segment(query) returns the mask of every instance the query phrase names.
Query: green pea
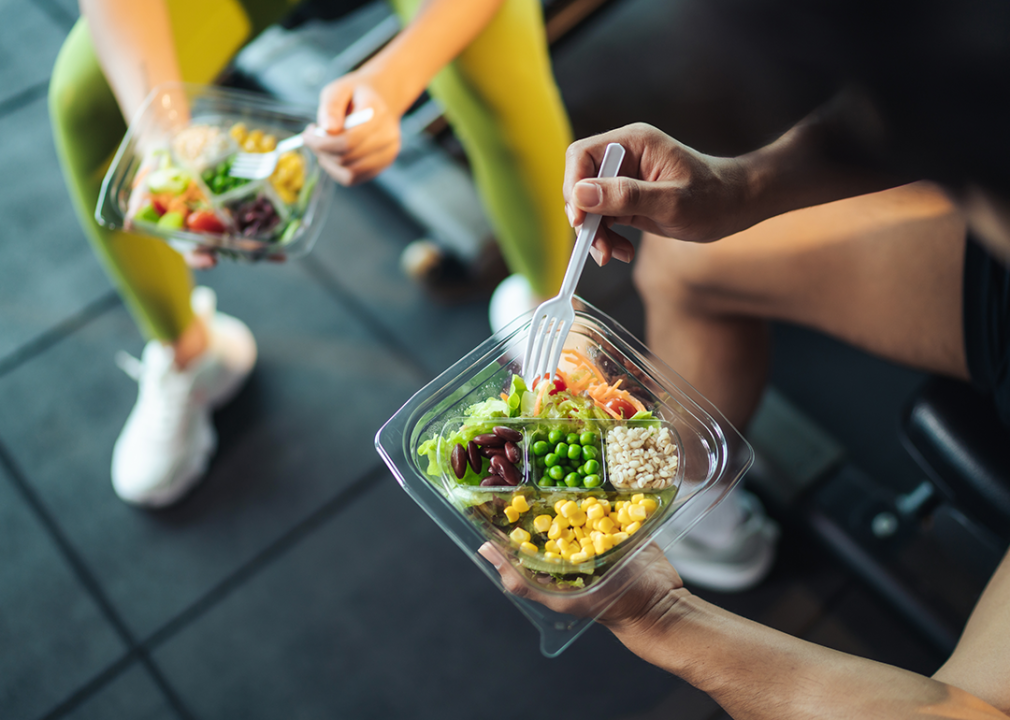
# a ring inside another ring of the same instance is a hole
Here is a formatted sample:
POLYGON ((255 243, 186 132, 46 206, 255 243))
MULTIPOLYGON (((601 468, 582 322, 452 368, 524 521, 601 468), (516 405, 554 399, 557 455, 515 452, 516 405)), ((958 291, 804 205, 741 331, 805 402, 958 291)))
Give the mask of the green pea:
POLYGON ((546 442, 541 439, 533 444, 532 448, 534 455, 539 456, 543 456, 547 454, 551 446, 546 442))
POLYGON ((581 445, 586 446, 592 446, 597 444, 597 438, 596 434, 590 431, 586 431, 581 434, 580 439, 581 445))
POLYGON ((565 438, 566 442, 570 445, 574 444, 578 444, 580 441, 578 433, 570 433, 565 438))
POLYGON ((589 475, 598 474, 600 470, 600 463, 595 460, 589 460, 584 463, 583 467, 586 471, 587 476, 589 475))
POLYGON ((564 437, 564 433, 560 430, 556 429, 550 431, 548 435, 548 441, 551 445, 555 445, 560 442, 564 437))
POLYGON ((556 480, 561 480, 566 476, 565 469, 559 466, 553 466, 548 469, 548 475, 551 479, 556 480))
POLYGON ((542 468, 546 467, 545 457, 535 457, 535 463, 536 467, 542 468))
POLYGON ((543 487, 550 487, 554 485, 554 481, 547 475, 543 475, 539 481, 539 485, 543 487))
POLYGON ((546 467, 554 467, 559 463, 560 459, 558 455, 554 453, 548 453, 544 459, 546 467))
POLYGON ((568 449, 567 456, 569 460, 578 461, 581 457, 583 448, 578 445, 569 445, 568 449))
POLYGON ((569 445, 564 442, 560 442, 556 444, 554 451, 559 457, 567 457, 568 453, 569 445))
POLYGON ((585 461, 598 459, 599 455, 599 451, 596 447, 592 446, 583 445, 581 448, 581 458, 585 461))
POLYGON ((582 478, 576 473, 570 473, 564 477, 564 482, 566 486, 571 487, 578 487, 582 482, 582 478))
POLYGON ((583 482, 585 487, 589 488, 593 488, 598 487, 602 484, 602 480, 598 474, 589 474, 584 478, 583 482))

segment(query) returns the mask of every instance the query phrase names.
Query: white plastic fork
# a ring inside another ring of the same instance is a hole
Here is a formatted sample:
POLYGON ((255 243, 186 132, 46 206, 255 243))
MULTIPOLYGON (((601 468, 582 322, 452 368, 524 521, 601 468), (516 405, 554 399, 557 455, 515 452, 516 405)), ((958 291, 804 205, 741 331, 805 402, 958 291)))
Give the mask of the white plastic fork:
MULTIPOLYGON (((274 150, 266 153, 251 153, 241 152, 236 155, 228 174, 233 177, 257 180, 269 177, 275 169, 280 156, 287 152, 297 149, 304 144, 303 135, 299 134, 279 142, 274 150)), ((375 111, 369 107, 352 113, 345 118, 343 130, 350 129, 371 120, 375 111)), ((318 129, 319 134, 326 134, 326 130, 318 129)))
MULTIPOLYGON (((557 296, 544 302, 537 308, 531 321, 523 363, 523 377, 529 387, 537 377, 553 378, 557 370, 564 344, 575 319, 575 312, 572 302, 577 283, 586 262, 592 242, 597 234, 601 220, 601 215, 587 214, 579 232, 560 291, 557 296)), ((619 143, 609 143, 605 150, 598 177, 605 178, 617 176, 625 154, 624 148, 619 143)))

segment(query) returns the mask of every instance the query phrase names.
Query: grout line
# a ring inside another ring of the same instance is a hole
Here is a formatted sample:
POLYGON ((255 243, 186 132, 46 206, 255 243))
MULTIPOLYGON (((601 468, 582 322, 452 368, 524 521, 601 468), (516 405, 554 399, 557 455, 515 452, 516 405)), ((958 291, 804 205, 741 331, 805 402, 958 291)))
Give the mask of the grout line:
POLYGON ((184 627, 207 612, 253 576, 293 548, 332 518, 340 513, 344 507, 370 489, 386 470, 386 465, 379 463, 348 486, 258 554, 149 636, 140 646, 148 652, 165 642, 184 627))
POLYGON ((34 102, 40 98, 45 97, 48 91, 48 80, 47 80, 31 86, 8 97, 0 101, 0 118, 12 113, 34 102))
POLYGON ((396 336, 386 328, 378 318, 361 302, 351 293, 316 260, 309 257, 301 259, 301 264, 314 279, 321 284, 326 292, 343 305, 377 337, 382 344, 403 360, 425 381, 429 380, 433 375, 396 336))
MULTIPOLYGON (((82 585, 103 616, 127 647, 128 651, 122 662, 136 657, 152 676, 170 704, 181 717, 189 719, 193 717, 182 704, 180 699, 164 680, 143 647, 138 644, 84 560, 73 547, 69 539, 32 487, 4 443, 0 440, 0 466, 5 467, 16 489, 48 532, 49 536, 77 579, 82 585)), ((103 685, 92 680, 86 693, 84 687, 59 706, 55 712, 64 713, 76 706, 103 685)), ((117 674, 111 673, 110 678, 117 674)))
POLYGON ((36 6, 44 13, 48 16, 50 20, 56 23, 64 33, 68 33, 77 22, 77 18, 70 14, 61 6, 51 0, 35 0, 36 6))
POLYGON ((65 337, 80 329, 121 302, 115 290, 109 290, 91 302, 78 312, 21 346, 5 357, 0 358, 0 377, 12 371, 56 344, 65 337))

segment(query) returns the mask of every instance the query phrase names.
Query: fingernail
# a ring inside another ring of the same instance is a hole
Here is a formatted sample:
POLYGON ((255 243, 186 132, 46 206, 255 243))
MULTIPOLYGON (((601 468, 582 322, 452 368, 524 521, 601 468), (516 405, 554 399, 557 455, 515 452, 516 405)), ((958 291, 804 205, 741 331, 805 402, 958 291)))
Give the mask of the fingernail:
POLYGON ((600 251, 595 248, 596 247, 591 246, 589 251, 594 260, 598 264, 596 265, 602 266, 601 259, 602 255, 600 251))
POLYGON ((575 185, 574 190, 575 197, 579 204, 585 208, 594 208, 599 205, 602 199, 600 187, 595 183, 585 181, 581 181, 575 185))
POLYGON ((566 202, 565 207, 565 211, 569 221, 570 226, 574 227, 574 214, 570 206, 566 202))
POLYGON ((478 549, 479 554, 483 557, 495 567, 495 569, 500 569, 503 562, 504 558, 490 543, 486 543, 478 549))

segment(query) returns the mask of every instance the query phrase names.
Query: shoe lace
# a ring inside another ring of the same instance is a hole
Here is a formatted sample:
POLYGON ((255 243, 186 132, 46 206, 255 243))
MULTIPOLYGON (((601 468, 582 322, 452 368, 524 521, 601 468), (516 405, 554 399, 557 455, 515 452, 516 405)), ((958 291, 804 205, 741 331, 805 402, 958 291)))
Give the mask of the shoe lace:
POLYGON ((137 410, 142 414, 143 420, 142 426, 147 429, 152 437, 163 438, 167 441, 175 434, 182 430, 194 401, 192 395, 193 380, 189 375, 173 370, 157 374, 145 371, 145 366, 142 361, 124 351, 119 351, 115 357, 116 364, 130 377, 140 385, 137 410))

